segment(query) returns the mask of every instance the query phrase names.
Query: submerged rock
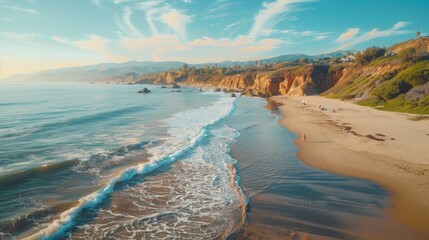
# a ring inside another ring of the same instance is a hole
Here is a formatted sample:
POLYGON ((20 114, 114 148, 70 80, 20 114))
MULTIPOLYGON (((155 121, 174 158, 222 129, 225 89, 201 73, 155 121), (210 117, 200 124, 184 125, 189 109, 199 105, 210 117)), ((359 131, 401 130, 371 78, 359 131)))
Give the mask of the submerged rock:
POLYGON ((172 87, 173 89, 177 89, 182 88, 178 85, 179 84, 173 83, 172 87))
POLYGON ((150 93, 151 91, 149 89, 145 88, 142 89, 137 92, 140 93, 150 93))
POLYGON ((168 88, 165 86, 161 86, 161 88, 168 88))

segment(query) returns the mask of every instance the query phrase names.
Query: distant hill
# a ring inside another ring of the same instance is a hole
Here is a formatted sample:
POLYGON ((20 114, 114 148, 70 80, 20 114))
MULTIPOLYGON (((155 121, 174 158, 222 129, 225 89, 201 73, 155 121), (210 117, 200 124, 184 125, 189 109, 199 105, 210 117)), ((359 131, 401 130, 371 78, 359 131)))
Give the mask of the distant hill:
POLYGON ((105 63, 87 66, 63 68, 38 72, 31 74, 23 74, 15 75, 2 79, 4 81, 34 81, 57 82, 88 82, 113 76, 136 75, 147 73, 156 73, 168 70, 174 68, 178 68, 184 65, 184 62, 156 62, 148 61, 144 62, 130 61, 131 62, 119 63, 105 63))
MULTIPOLYGON (((159 62, 147 61, 143 62, 133 61, 129 62, 121 63, 105 63, 93 65, 76 67, 72 67, 56 69, 43 71, 30 74, 20 74, 1 79, 3 81, 34 81, 57 82, 85 82, 102 81, 109 79, 121 77, 124 78, 131 77, 142 74, 157 73, 168 71, 172 69, 178 69, 187 63, 174 61, 164 62, 159 62)), ((342 57, 345 52, 343 51, 336 52, 327 54, 311 56, 302 54, 292 54, 279 56, 271 58, 258 60, 258 64, 267 64, 283 62, 290 62, 305 58, 312 60, 316 60, 320 58, 331 58, 342 57)), ((243 67, 254 65, 254 61, 223 61, 225 62, 213 63, 191 64, 188 65, 199 68, 205 66, 210 66, 229 67, 239 65, 243 67)))
MULTIPOLYGON (((324 58, 336 58, 343 57, 346 53, 353 52, 357 52, 352 50, 350 51, 338 51, 330 53, 317 55, 294 54, 290 54, 264 59, 258 60, 258 64, 267 64, 287 62, 292 62, 301 59, 309 58, 307 59, 312 60, 316 60, 324 58)), ((239 65, 243 67, 252 66, 255 64, 255 61, 223 61, 225 62, 213 63, 193 64, 194 67, 212 66, 216 65, 220 67, 228 67, 235 66, 239 65)))

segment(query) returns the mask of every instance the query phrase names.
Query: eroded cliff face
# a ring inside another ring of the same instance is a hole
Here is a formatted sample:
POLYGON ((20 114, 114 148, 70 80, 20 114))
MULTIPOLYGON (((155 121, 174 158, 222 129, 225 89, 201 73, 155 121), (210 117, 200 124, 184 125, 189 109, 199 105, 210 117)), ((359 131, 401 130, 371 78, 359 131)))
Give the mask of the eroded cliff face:
POLYGON ((380 66, 358 66, 351 64, 340 66, 330 70, 329 77, 332 87, 327 89, 324 95, 341 94, 341 98, 347 99, 350 98, 366 98, 371 90, 384 81, 392 78, 404 68, 399 62, 393 62, 380 66))
POLYGON ((221 73, 210 76, 202 74, 198 75, 192 74, 186 74, 179 72, 167 72, 156 74, 142 76, 140 82, 144 83, 163 84, 167 84, 178 83, 184 85, 214 87, 224 89, 242 91, 247 95, 267 97, 280 94, 285 95, 309 95, 322 93, 334 85, 340 77, 340 73, 332 76, 328 74, 329 66, 322 66, 304 65, 306 66, 291 67, 269 71, 243 73, 227 75, 221 73))

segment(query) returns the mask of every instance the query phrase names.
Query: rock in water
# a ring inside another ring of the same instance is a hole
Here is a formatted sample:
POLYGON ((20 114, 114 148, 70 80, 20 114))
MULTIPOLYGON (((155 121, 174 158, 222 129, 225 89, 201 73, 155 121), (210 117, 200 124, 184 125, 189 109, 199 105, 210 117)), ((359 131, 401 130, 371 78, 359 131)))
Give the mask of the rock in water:
POLYGON ((236 97, 235 93, 233 93, 232 92, 231 97, 236 97))
POLYGON ((144 88, 140 90, 139 89, 138 93, 150 93, 151 91, 146 88, 144 88))
POLYGON ((174 83, 173 82, 172 88, 175 89, 181 88, 178 84, 174 83))
POLYGON ((221 89, 219 88, 217 88, 213 91, 216 92, 221 92, 221 89))

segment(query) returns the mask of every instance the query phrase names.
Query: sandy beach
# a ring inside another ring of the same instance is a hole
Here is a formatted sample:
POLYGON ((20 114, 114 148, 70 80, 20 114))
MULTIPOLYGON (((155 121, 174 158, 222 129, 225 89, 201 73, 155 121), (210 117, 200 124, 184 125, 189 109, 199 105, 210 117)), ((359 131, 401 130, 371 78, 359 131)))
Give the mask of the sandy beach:
POLYGON ((429 157, 427 153, 429 148, 429 120, 413 121, 409 120, 410 114, 386 112, 348 102, 316 96, 294 97, 277 96, 270 99, 282 104, 279 108, 283 116, 280 120, 280 124, 300 136, 295 142, 299 150, 297 156, 307 165, 338 174, 371 180, 387 189, 391 193, 390 202, 386 214, 394 220, 404 224, 425 234, 429 234, 429 222, 427 218, 429 214, 429 157), (301 139, 302 133, 306 135, 305 143, 301 139), (301 106, 301 101, 306 101, 307 105, 301 106))

